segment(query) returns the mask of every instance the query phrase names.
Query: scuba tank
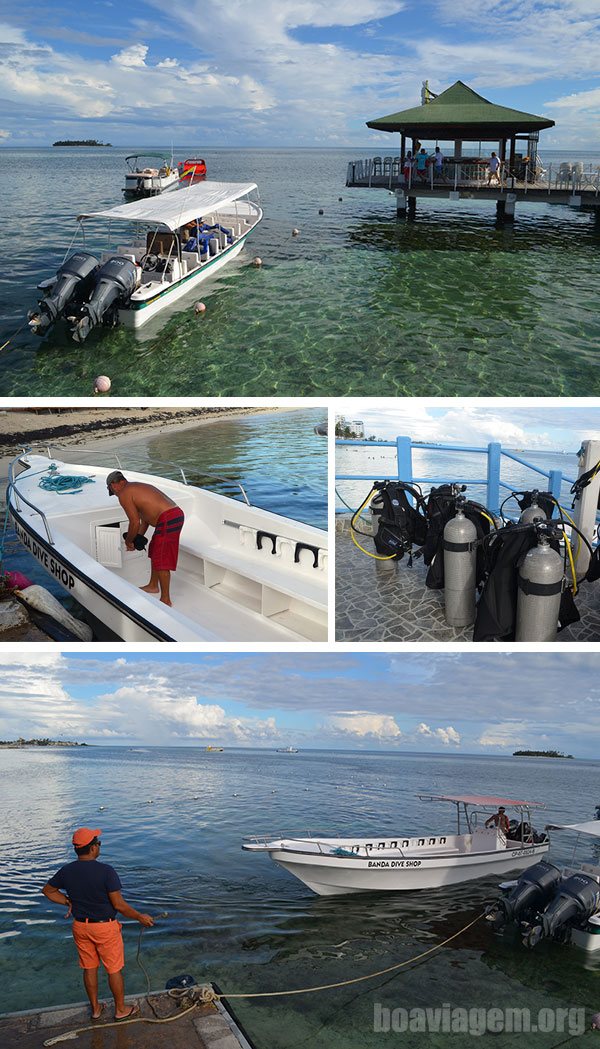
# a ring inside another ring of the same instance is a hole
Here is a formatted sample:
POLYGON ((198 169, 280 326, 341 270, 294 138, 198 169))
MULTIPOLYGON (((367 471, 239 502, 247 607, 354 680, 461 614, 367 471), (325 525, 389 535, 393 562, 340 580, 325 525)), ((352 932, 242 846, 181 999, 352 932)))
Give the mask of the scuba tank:
POLYGON ((531 548, 521 562, 518 579, 518 592, 515 641, 554 641, 557 635, 559 614, 564 581, 563 558, 550 546, 548 529, 539 523, 536 527, 537 545, 531 548))
POLYGON ((545 521, 547 518, 546 510, 538 504, 539 493, 538 489, 531 492, 531 502, 522 512, 519 519, 519 524, 525 524, 532 523, 537 520, 545 521))
POLYGON ((445 613, 445 617, 448 624, 455 627, 463 627, 474 623, 476 612, 476 552, 477 528, 464 514, 465 497, 461 495, 456 498, 456 516, 446 523, 443 534, 445 613))

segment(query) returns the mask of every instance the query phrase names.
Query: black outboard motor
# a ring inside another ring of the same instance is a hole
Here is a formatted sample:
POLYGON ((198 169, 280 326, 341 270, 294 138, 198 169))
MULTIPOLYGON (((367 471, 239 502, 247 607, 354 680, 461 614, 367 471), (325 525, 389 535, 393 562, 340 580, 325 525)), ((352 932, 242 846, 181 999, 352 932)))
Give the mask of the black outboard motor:
POLYGON ((554 895, 561 880, 561 871, 554 865, 542 860, 526 870, 521 876, 509 896, 501 898, 488 913, 488 920, 492 921, 497 930, 512 921, 519 921, 527 916, 532 917, 542 910, 554 895))
POLYGON ((138 271, 136 265, 130 260, 122 256, 113 256, 99 268, 96 274, 95 285, 89 301, 83 304, 73 319, 72 336, 76 342, 83 342, 93 328, 101 323, 116 325, 118 307, 128 302, 138 283, 138 271))
MULTIPOLYGON (((38 303, 38 310, 31 310, 28 314, 29 325, 34 334, 44 335, 47 330, 64 312, 68 305, 80 302, 89 294, 98 265, 98 259, 90 253, 81 251, 73 254, 58 269, 55 282, 51 282, 51 289, 38 303)), ((44 290, 44 286, 40 285, 40 290, 44 290)))
POLYGON ((552 901, 538 917, 537 922, 526 930, 523 943, 529 947, 533 947, 545 937, 559 938, 561 933, 566 932, 565 928, 581 922, 590 917, 600 907, 600 886, 595 879, 579 871, 563 882, 559 895, 552 901))

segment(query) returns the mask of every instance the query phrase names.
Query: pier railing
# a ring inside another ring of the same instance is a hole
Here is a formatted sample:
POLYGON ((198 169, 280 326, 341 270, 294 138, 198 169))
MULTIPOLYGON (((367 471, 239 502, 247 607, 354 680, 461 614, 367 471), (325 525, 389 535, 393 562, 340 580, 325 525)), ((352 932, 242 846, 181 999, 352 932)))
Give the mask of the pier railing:
MULTIPOLYGON (((504 459, 519 463, 538 477, 543 477, 546 482, 542 489, 548 491, 559 501, 567 502, 562 491, 563 484, 572 485, 575 479, 565 475, 559 470, 545 470, 512 451, 505 450, 499 442, 490 442, 485 446, 459 445, 413 441, 409 436, 398 436, 393 440, 376 442, 363 439, 346 439, 336 438, 336 446, 365 447, 370 449, 393 448, 396 453, 395 469, 397 478, 405 482, 431 486, 449 483, 484 486, 486 490, 486 506, 496 514, 506 494, 520 490, 502 478, 502 466, 504 459), (413 468, 413 449, 422 449, 432 454, 457 453, 478 454, 486 456, 485 476, 447 476, 437 477, 415 476, 413 468)), ((336 474, 336 481, 378 481, 391 479, 390 471, 383 473, 380 466, 375 473, 369 474, 336 474)), ((532 478, 532 487, 543 487, 532 478)), ((336 512, 343 513, 345 509, 336 508, 336 512)))
MULTIPOLYGON (((488 188, 488 160, 445 162, 442 167, 441 178, 432 163, 420 174, 412 166, 407 177, 403 174, 398 156, 359 159, 348 163, 346 185, 370 188, 409 189, 421 185, 458 190, 464 188, 488 188)), ((597 197, 600 193, 600 165, 578 161, 564 162, 550 163, 546 168, 538 166, 534 172, 526 163, 511 172, 507 164, 501 164, 498 175, 493 178, 490 188, 508 192, 518 189, 526 194, 528 190, 545 191, 550 195, 554 191, 568 192, 575 196, 584 191, 597 197)))

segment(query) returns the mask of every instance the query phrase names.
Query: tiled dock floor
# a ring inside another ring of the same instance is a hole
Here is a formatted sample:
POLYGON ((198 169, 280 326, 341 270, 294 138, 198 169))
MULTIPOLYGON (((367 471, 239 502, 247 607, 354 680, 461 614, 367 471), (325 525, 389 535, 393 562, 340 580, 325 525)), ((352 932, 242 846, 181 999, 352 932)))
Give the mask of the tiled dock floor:
MULTIPOLYGON (((189 1013, 165 1024, 136 1023, 105 1027, 99 1022, 91 1029, 78 1034, 75 1044, 82 1049, 252 1049, 251 1045, 222 1008, 211 1004, 198 1007, 189 1013)), ((81 1004, 0 1016, 0 1043, 4 1049, 41 1049, 45 1041, 90 1025, 89 1007, 81 1004)), ((177 1014, 179 1006, 164 993, 150 996, 158 1017, 177 1014)), ((129 998, 140 1002, 142 1016, 154 1020, 156 1016, 143 997, 129 998)), ((105 1022, 109 1023, 112 1018, 112 1003, 106 1003, 105 1022)), ((72 1036, 66 1042, 58 1041, 57 1046, 72 1045, 72 1036)))
MULTIPOLYGON (((379 562, 362 554, 351 540, 349 527, 350 515, 339 515, 336 521, 336 635, 337 641, 440 642, 472 641, 472 627, 458 630, 448 626, 444 619, 444 591, 428 590, 425 586, 426 569, 421 558, 414 561, 410 569, 406 555, 402 561, 379 562)), ((576 597, 576 604, 582 620, 558 633, 558 642, 600 641, 600 581, 593 584, 584 584, 576 597)), ((365 549, 375 552, 372 541, 358 537, 365 549)), ((367 532, 368 524, 363 521, 359 527, 367 532)))

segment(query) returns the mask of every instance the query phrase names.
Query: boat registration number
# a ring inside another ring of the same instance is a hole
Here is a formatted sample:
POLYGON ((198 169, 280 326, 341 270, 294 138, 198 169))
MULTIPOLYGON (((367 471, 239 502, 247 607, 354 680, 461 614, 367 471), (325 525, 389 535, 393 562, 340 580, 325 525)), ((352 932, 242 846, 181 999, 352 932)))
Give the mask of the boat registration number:
POLYGON ((421 866, 422 861, 417 859, 413 860, 368 860, 368 868, 416 868, 421 866))
POLYGON ((72 590, 75 586, 75 579, 67 570, 64 566, 53 557, 24 530, 20 525, 15 522, 15 530, 18 537, 25 548, 39 561, 41 565, 63 585, 67 589, 72 590))

